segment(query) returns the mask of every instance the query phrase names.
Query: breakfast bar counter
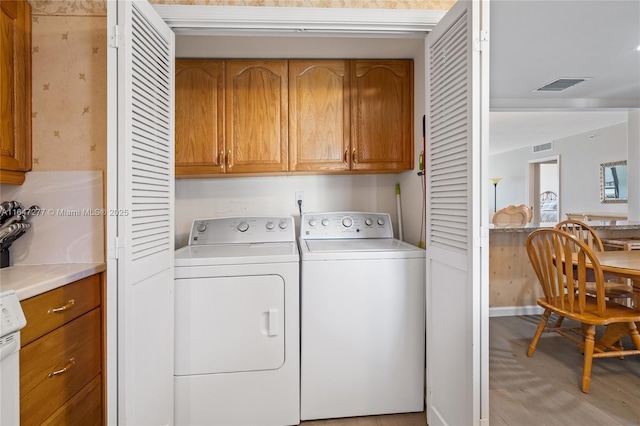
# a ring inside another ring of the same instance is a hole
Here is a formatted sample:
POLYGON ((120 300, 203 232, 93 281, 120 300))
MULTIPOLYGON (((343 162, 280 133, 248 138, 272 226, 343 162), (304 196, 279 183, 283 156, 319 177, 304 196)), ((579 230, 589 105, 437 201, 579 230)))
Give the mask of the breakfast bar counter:
MULTIPOLYGON (((524 226, 512 227, 497 227, 491 224, 489 230, 489 304, 491 311, 491 315, 507 315, 530 314, 538 311, 536 300, 542 296, 540 287, 527 255, 525 244, 530 233, 540 228, 553 228, 557 223, 530 223, 524 226)), ((593 227, 602 239, 630 238, 640 236, 640 221, 608 221, 591 221, 586 223, 593 227)))

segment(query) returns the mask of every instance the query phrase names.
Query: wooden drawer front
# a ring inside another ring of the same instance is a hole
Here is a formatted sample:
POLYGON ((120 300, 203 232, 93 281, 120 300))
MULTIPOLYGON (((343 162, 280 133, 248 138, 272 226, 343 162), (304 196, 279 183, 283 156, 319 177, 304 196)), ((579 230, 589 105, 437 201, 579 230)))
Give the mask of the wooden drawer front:
POLYGON ((21 331, 21 344, 24 346, 37 338, 87 312, 100 304, 100 273, 25 300, 21 304, 28 324, 21 331), (53 312, 53 309, 64 308, 65 309, 53 312))
POLYGON ((20 395, 21 425, 40 424, 75 394, 93 378, 101 372, 101 310, 97 308, 23 347, 20 353, 20 395), (65 372, 49 377, 50 373, 62 370, 66 367, 70 367, 65 372), (75 362, 70 364, 72 357, 75 362))
POLYGON ((43 423, 43 426, 62 425, 72 425, 93 426, 102 424, 102 403, 101 378, 99 374, 87 385, 82 389, 43 423))

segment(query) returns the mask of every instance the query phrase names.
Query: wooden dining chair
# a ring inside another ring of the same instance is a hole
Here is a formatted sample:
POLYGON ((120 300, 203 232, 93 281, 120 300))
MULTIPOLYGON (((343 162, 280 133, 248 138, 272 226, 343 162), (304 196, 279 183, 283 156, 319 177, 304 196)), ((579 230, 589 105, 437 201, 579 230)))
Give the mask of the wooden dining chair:
MULTIPOLYGON (((568 219, 558 223, 554 228, 562 230, 572 235, 577 241, 581 241, 594 251, 604 251, 604 246, 602 241, 593 228, 587 224, 578 220, 572 219, 568 219)), ((633 286, 625 280, 621 280, 619 277, 611 276, 605 273, 605 297, 627 304, 633 298, 633 286)), ((587 291, 592 294, 595 292, 595 284, 589 275, 587 282, 587 291)), ((570 245, 577 252, 577 244, 570 245)))
POLYGON ((544 311, 528 349, 527 356, 532 357, 543 331, 556 332, 583 347, 584 357, 581 391, 589 393, 592 362, 594 358, 640 355, 640 336, 635 323, 640 321, 640 311, 605 299, 603 271, 592 249, 582 241, 575 239, 570 233, 557 229, 539 229, 530 234, 526 242, 526 247, 529 258, 545 296, 536 300, 544 311), (636 349, 625 349, 595 338, 596 326, 621 327, 630 337, 636 349), (559 317, 570 319, 580 323, 580 327, 546 327, 551 313, 556 313, 559 317), (587 270, 593 270, 595 290, 592 294, 586 291, 587 270))

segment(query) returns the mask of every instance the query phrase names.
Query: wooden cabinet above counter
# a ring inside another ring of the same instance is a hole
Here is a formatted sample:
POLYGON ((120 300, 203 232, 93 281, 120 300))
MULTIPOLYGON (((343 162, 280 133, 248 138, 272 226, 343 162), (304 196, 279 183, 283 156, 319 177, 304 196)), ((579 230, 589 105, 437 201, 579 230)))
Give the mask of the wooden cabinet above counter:
POLYGON ((25 1, 12 1, 2 0, 0 6, 0 59, 0 183, 17 184, 23 184, 25 177, 25 172, 31 170, 31 21, 31 6, 25 1))
POLYGON ((413 168, 413 60, 332 60, 275 59, 271 60, 177 59, 176 64, 176 177, 204 177, 250 175, 270 175, 304 173, 396 173, 413 168))

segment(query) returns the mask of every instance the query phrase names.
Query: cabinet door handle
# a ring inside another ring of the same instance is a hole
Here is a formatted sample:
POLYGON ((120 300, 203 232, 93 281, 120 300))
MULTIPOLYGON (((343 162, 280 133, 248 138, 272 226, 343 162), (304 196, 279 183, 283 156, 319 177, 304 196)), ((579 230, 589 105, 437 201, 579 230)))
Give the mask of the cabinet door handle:
POLYGON ((221 169, 224 169, 224 163, 225 159, 224 155, 224 151, 220 151, 219 155, 218 156, 218 164, 221 169))
POLYGON ((354 149, 353 148, 352 155, 352 162, 353 164, 357 164, 356 150, 354 149))
POLYGON ((68 371, 75 363, 75 358, 71 357, 73 358, 70 358, 67 365, 63 368, 59 370, 54 371, 48 374, 48 378, 52 378, 53 377, 64 373, 68 371))
POLYGON ((233 166, 232 152, 230 149, 227 153, 226 164, 227 162, 227 166, 230 170, 233 166))
POLYGON ((345 149, 344 153, 343 158, 344 163, 347 163, 348 161, 348 149, 345 149))
POLYGON ((75 300, 73 299, 71 299, 64 305, 60 307, 56 308, 52 308, 48 310, 48 314, 56 313, 65 311, 69 309, 74 306, 75 302, 75 300))

